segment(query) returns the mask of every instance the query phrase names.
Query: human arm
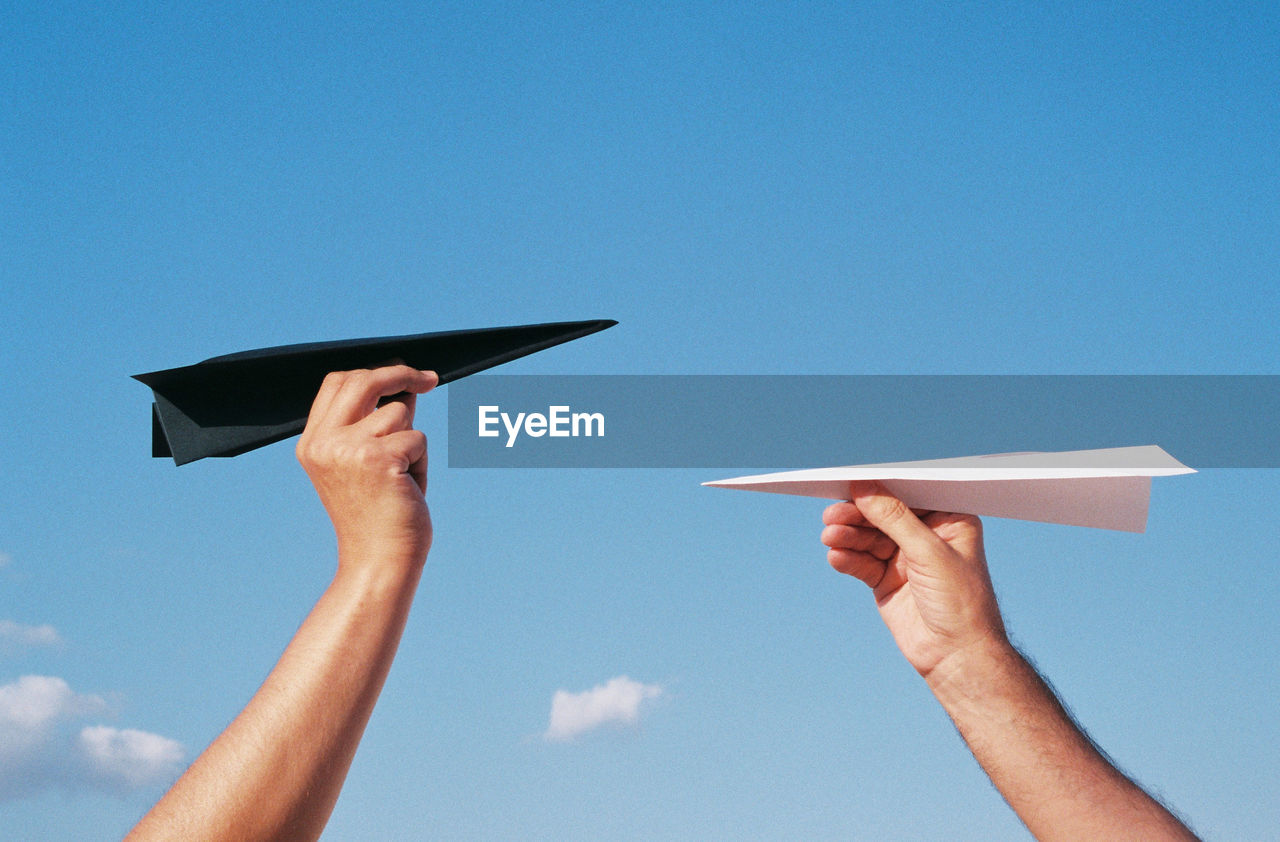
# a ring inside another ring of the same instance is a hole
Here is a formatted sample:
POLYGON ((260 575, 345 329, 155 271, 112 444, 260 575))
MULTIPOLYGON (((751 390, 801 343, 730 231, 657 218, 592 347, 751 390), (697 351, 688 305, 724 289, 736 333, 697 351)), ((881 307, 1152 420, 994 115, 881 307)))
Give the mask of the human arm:
POLYGON ((329 374, 316 398, 296 451, 335 527, 339 562, 333 579, 249 704, 193 764, 127 837, 130 842, 162 839, 247 840, 318 839, 331 812, 395 654, 431 542, 431 524, 426 502, 426 440, 412 425, 416 394, 430 390, 437 382, 436 374, 399 366, 329 374), (378 406, 381 397, 409 393, 378 406))
POLYGON ((1008 639, 987 570, 980 522, 975 516, 936 512, 916 514, 876 483, 855 483, 850 501, 833 504, 824 513, 823 543, 829 547, 828 560, 835 569, 860 579, 871 588, 882 617, 903 654, 924 679, 991 780, 1031 832, 1040 840, 1116 839, 1191 840, 1197 838, 1176 817, 1115 768, 1071 718, 1048 686, 1008 639))

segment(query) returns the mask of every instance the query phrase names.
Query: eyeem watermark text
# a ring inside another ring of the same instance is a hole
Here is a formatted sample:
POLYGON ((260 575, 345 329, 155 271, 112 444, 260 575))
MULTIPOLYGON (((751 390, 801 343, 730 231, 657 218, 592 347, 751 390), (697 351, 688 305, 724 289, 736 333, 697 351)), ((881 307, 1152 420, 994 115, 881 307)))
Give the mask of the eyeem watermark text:
POLYGON ((499 405, 479 405, 478 410, 478 436, 483 437, 500 437, 499 423, 505 429, 507 437, 505 447, 512 447, 521 432, 531 437, 604 437, 604 414, 599 412, 572 412, 568 405, 549 405, 546 415, 540 412, 519 412, 513 417, 508 413, 501 411, 499 405))

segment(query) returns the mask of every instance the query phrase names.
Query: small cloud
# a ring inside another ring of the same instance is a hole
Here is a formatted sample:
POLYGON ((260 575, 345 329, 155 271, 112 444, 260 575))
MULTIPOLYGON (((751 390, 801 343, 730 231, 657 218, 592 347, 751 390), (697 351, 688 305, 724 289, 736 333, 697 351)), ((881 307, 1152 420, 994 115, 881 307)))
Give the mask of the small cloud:
POLYGON ((182 747, 174 741, 146 732, 97 726, 84 727, 76 738, 69 738, 61 724, 105 712, 108 706, 101 696, 76 693, 59 677, 31 675, 0 687, 0 800, 19 798, 56 786, 71 790, 96 789, 119 793, 159 782, 174 774, 182 757, 182 747))
POLYGON ((659 685, 646 685, 623 676, 619 676, 580 694, 558 689, 553 696, 549 726, 543 737, 549 741, 567 741, 589 731, 610 723, 630 725, 637 722, 642 704, 661 695, 663 691, 659 685))
POLYGON ((11 563, 12 559, 10 555, 4 552, 0 551, 0 569, 2 569, 11 563))
POLYGON ((106 726, 91 726, 81 729, 77 743, 77 748, 90 778, 105 788, 125 791, 171 781, 181 769, 184 751, 178 742, 152 733, 131 729, 121 730, 106 726))
MULTIPOLYGON (((21 677, 15 682, 0 687, 0 733, 12 738, 15 733, 38 734, 60 719, 99 712, 105 708, 105 703, 99 696, 75 694, 62 678, 30 675, 21 677)), ((16 745, 16 740, 5 740, 0 747, 16 745)))
POLYGON ((61 639, 54 627, 50 625, 28 626, 9 620, 0 620, 0 652, 9 652, 20 649, 36 646, 54 646, 61 643, 61 639))

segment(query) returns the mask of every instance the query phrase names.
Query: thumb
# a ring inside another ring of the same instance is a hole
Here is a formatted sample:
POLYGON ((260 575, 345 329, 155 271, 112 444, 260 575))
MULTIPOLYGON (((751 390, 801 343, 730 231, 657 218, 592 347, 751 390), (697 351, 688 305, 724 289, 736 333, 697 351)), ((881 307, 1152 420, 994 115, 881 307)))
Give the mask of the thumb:
POLYGON ((851 499, 869 523, 895 542, 916 568, 928 567, 931 562, 948 557, 952 552, 950 546, 918 518, 905 503, 890 493, 878 482, 852 482, 850 490, 851 499))

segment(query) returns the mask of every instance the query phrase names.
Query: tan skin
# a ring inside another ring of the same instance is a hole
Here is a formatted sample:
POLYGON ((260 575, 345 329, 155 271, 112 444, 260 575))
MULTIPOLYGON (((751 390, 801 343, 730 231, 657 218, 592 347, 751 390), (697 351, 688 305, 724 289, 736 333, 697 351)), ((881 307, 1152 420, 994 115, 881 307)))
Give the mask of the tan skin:
POLYGON ((1070 718, 1048 686, 1008 640, 987 569, 980 521, 975 516, 936 512, 913 512, 876 482, 854 483, 850 501, 835 503, 824 510, 822 538, 832 568, 857 578, 871 588, 880 614, 907 660, 923 677, 998 790, 1039 840, 1196 840, 1189 828, 1112 765, 1070 718))
POLYGON ((412 428, 416 396, 436 386, 437 375, 402 366, 329 374, 315 400, 296 451, 335 527, 339 558, 334 578, 250 703, 131 832, 127 840, 310 840, 318 838, 329 817, 393 659, 431 543, 431 522, 425 499, 427 454, 425 436, 412 428), (379 407, 381 398, 408 393, 379 407))

